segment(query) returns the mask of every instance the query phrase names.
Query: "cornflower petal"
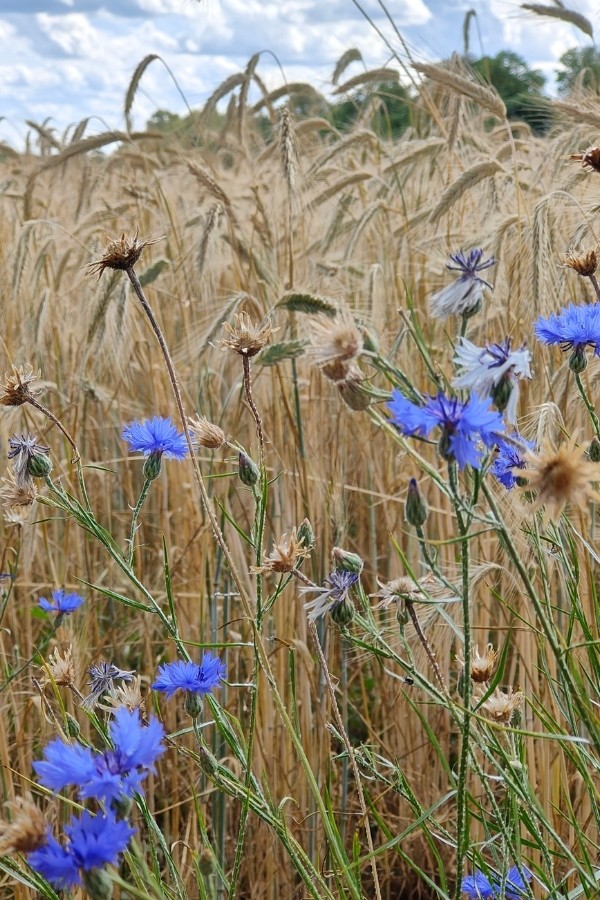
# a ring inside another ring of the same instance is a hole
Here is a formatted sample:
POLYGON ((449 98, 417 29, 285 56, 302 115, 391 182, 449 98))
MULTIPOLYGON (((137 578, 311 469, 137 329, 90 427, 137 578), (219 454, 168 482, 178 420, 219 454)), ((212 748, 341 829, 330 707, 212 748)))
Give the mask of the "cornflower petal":
POLYGON ((55 888, 67 890, 76 885, 81 884, 78 866, 72 854, 56 840, 51 833, 48 833, 47 841, 43 846, 27 855, 29 865, 50 882, 55 888))
POLYGON ((170 418, 155 417, 142 422, 134 421, 123 428, 122 437, 128 442, 131 451, 140 452, 147 456, 151 454, 163 455, 167 458, 184 459, 188 453, 188 445, 184 434, 179 432, 170 418))
POLYGON ((119 856, 126 848, 135 830, 124 820, 118 820, 113 812, 108 812, 104 815, 92 816, 90 812, 85 810, 80 818, 72 818, 70 824, 65 827, 65 832, 70 840, 69 849, 78 867, 86 871, 109 864, 116 864, 119 856))
POLYGON ((38 606, 42 609, 48 612, 54 612, 65 615, 69 615, 84 603, 84 598, 75 593, 67 594, 62 590, 56 590, 52 592, 52 598, 50 601, 43 597, 39 599, 38 606))
POLYGON ((41 784, 50 789, 59 792, 68 785, 75 785, 80 786, 86 783, 92 778, 95 771, 94 759, 91 750, 76 744, 69 744, 57 738, 45 747, 43 760, 33 762, 33 766, 41 784))
POLYGON ((208 652, 203 657, 201 665, 191 662, 179 660, 159 666, 157 677, 152 687, 155 690, 164 692, 169 699, 179 689, 194 694, 206 694, 211 692, 213 688, 218 687, 226 672, 226 667, 219 658, 208 652))
POLYGON ((400 429, 403 434, 425 436, 438 424, 436 415, 426 406, 421 406, 409 401, 399 390, 394 389, 388 409, 391 414, 390 421, 400 429))
POLYGON ((162 740, 165 733, 164 728, 155 716, 151 718, 147 726, 143 725, 137 710, 130 712, 126 707, 121 707, 114 712, 110 726, 110 732, 111 738, 123 759, 124 768, 131 769, 141 766, 154 770, 154 764, 156 760, 165 750, 162 740))

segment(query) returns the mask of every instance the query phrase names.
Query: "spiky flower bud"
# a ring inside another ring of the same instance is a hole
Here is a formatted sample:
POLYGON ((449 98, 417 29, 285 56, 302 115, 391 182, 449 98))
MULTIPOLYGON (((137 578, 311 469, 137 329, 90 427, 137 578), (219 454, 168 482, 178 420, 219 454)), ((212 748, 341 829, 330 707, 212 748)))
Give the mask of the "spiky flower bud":
POLYGON ((242 483, 250 487, 254 486, 258 481, 260 477, 260 472, 259 468, 245 452, 240 451, 238 459, 238 471, 239 477, 242 483))
POLYGON ((568 364, 571 371, 576 374, 580 374, 587 368, 588 362, 585 350, 585 346, 576 346, 569 358, 568 364))
POLYGON ((45 478, 52 472, 52 463, 49 457, 43 453, 31 455, 27 462, 27 471, 30 476, 36 478, 45 478))
POLYGON ((492 400, 499 412, 504 412, 507 408, 516 382, 509 372, 496 384, 492 386, 491 393, 492 400))
POLYGON ((331 617, 336 624, 341 627, 347 627, 353 620, 355 613, 355 608, 351 599, 347 595, 338 603, 333 605, 330 610, 331 617))
POLYGON ((143 474, 146 481, 153 481, 160 476, 162 465, 162 453, 158 452, 152 452, 146 457, 143 468, 143 474))
POLYGON ((332 557, 336 570, 348 572, 358 575, 361 573, 364 567, 364 563, 360 556, 356 554, 338 547, 334 547, 332 551, 332 557))
POLYGON ((65 713, 65 729, 67 733, 70 737, 77 738, 79 737, 81 729, 79 724, 77 720, 74 716, 69 713, 65 713))
POLYGON ((113 893, 113 883, 105 870, 98 868, 93 868, 83 872, 83 881, 90 900, 111 900, 113 893))
POLYGON ((595 436, 590 443, 587 454, 590 461, 597 463, 600 462, 600 440, 595 436))
POLYGON ((201 716, 203 712, 203 701, 201 695, 197 693, 189 691, 186 691, 185 702, 185 710, 191 718, 195 719, 201 716))
POLYGON ((421 528, 426 521, 428 516, 428 508, 415 478, 411 478, 409 484, 405 506, 405 517, 407 522, 415 528, 421 528))
POLYGON ((315 535, 311 524, 308 518, 305 518, 300 524, 297 530, 297 539, 307 547, 313 547, 315 542, 315 535))

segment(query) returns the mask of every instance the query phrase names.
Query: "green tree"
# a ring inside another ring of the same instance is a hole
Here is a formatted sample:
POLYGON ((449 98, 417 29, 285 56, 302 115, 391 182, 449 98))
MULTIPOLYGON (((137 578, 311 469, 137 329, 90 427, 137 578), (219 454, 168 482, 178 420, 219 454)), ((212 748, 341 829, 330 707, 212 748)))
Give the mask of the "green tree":
POLYGON ((471 66, 486 82, 494 87, 505 103, 509 119, 519 119, 527 122, 535 133, 542 134, 548 129, 551 120, 549 111, 545 107, 542 91, 546 80, 541 72, 530 69, 522 57, 512 51, 501 51, 492 57, 486 56, 470 61, 471 66))
POLYGON ((410 124, 411 112, 410 97, 406 88, 397 82, 380 82, 375 88, 370 90, 362 89, 358 90, 350 96, 332 105, 331 110, 331 116, 334 126, 341 130, 348 130, 367 104, 377 98, 381 101, 373 106, 373 114, 370 120, 370 125, 376 133, 383 137, 395 137, 402 133, 410 124))
POLYGON ((592 46, 580 48, 572 48, 566 51, 560 58, 559 62, 563 68, 557 72, 556 80, 559 94, 566 95, 572 91, 577 84, 600 95, 600 53, 592 46))

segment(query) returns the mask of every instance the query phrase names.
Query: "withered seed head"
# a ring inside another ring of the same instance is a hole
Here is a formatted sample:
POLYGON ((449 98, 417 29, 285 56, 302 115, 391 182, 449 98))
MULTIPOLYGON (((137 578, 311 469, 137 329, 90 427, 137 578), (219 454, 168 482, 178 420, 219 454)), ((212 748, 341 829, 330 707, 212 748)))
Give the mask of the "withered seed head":
POLYGON ((590 146, 582 153, 569 155, 567 159, 572 160, 581 161, 583 169, 592 169, 597 172, 600 172, 600 147, 594 146, 590 146))
POLYGON ((586 458, 586 447, 577 447, 572 441, 555 449, 546 441, 539 454, 528 452, 523 456, 528 467, 519 471, 519 476, 527 482, 521 490, 534 491, 537 495, 533 509, 545 506, 545 517, 557 518, 567 504, 584 509, 590 500, 600 501, 600 493, 594 489, 593 483, 600 480, 600 464, 592 462, 586 458))
POLYGON ((235 315, 236 323, 233 327, 228 321, 222 324, 229 336, 220 340, 226 349, 230 349, 245 357, 253 357, 265 346, 276 329, 272 328, 270 321, 262 326, 254 324, 247 313, 243 312, 235 315))
POLYGON ((9 510, 18 508, 31 506, 36 498, 37 492, 34 482, 31 478, 25 479, 21 485, 17 484, 15 477, 12 473, 9 473, 8 478, 1 478, 2 486, 0 489, 0 503, 4 509, 9 510))
POLYGON ((193 436, 199 445, 206 448, 215 450, 221 448, 226 441, 226 437, 224 431, 217 425, 211 422, 204 416, 200 416, 199 420, 188 417, 188 424, 193 436))
POLYGON ((17 367, 13 365, 12 371, 5 374, 5 383, 1 386, 2 394, 0 397, 0 404, 7 406, 19 406, 25 403, 40 391, 31 391, 31 385, 35 383, 40 377, 40 372, 34 373, 33 369, 30 365, 17 367))
POLYGON ((12 852, 28 853, 35 850, 47 842, 46 825, 39 809, 30 798, 19 798, 15 802, 7 804, 13 811, 12 821, 0 820, 0 857, 12 852))
POLYGON ((138 260, 145 247, 156 242, 149 240, 139 240, 137 230, 135 235, 127 237, 123 231, 120 238, 111 240, 105 249, 103 256, 98 260, 91 263, 86 266, 90 274, 96 274, 100 278, 105 269, 127 270, 133 267, 138 260))
POLYGON ((356 364, 351 363, 344 379, 336 381, 335 385, 344 403, 351 409, 355 411, 363 411, 367 409, 371 403, 372 397, 363 385, 366 380, 362 372, 356 364))
POLYGON ((511 687, 506 694, 497 687, 494 692, 483 704, 483 708, 490 719, 500 724, 510 724, 513 715, 524 699, 524 694, 519 691, 514 693, 511 687))
MULTIPOLYGON (((472 648, 471 653, 470 677, 472 681, 478 684, 487 683, 491 678, 497 657, 497 652, 489 642, 484 652, 480 655, 478 646, 472 648)), ((465 660, 457 656, 457 660, 465 667, 465 660)))
POLYGON ((63 650, 63 656, 57 646, 49 657, 47 662, 50 675, 45 674, 42 680, 42 685, 45 686, 53 682, 58 685, 71 687, 75 685, 76 674, 71 644, 63 650))
POLYGON ((571 268, 581 276, 588 277, 592 275, 596 272, 598 265, 598 258, 596 249, 592 248, 587 250, 579 252, 570 252, 566 254, 563 260, 563 266, 571 268))
POLYGON ((251 574, 262 574, 267 572, 286 573, 295 569, 299 561, 310 555, 311 549, 305 542, 303 537, 298 538, 296 530, 294 527, 289 536, 285 533, 274 545, 271 554, 263 560, 263 565, 258 567, 251 567, 251 574))
POLYGON ((348 369, 348 365, 360 355, 363 349, 363 335, 349 312, 344 311, 333 319, 325 317, 312 323, 311 346, 308 352, 316 364, 323 369, 327 377, 335 381, 343 380, 346 376, 348 369), (345 373, 333 379, 329 372, 325 372, 326 368, 330 370, 336 369, 345 373))

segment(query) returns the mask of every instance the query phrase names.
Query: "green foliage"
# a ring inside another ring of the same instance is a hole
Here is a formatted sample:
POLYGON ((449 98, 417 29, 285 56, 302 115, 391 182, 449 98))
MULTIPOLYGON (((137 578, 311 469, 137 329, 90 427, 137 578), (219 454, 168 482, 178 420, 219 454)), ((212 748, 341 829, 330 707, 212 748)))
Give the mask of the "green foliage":
POLYGON ((535 133, 542 134, 546 132, 550 124, 550 115, 545 106, 542 92, 546 79, 541 72, 531 69, 522 57, 512 51, 501 51, 492 57, 486 56, 470 61, 471 66, 485 81, 496 89, 504 102, 510 119, 520 119, 528 123, 535 133))
POLYGON ((407 89, 402 85, 396 82, 381 82, 372 89, 361 89, 349 97, 336 103, 331 106, 331 117, 334 125, 340 130, 349 130, 359 116, 362 116, 369 104, 373 104, 373 113, 370 119, 370 124, 376 134, 382 137, 396 137, 407 129, 410 123, 410 99, 407 89))
POLYGON ((559 62, 563 68, 557 73, 556 80, 559 94, 567 95, 576 87, 583 88, 600 95, 600 54, 593 45, 581 48, 572 48, 566 51, 560 58, 559 62))

